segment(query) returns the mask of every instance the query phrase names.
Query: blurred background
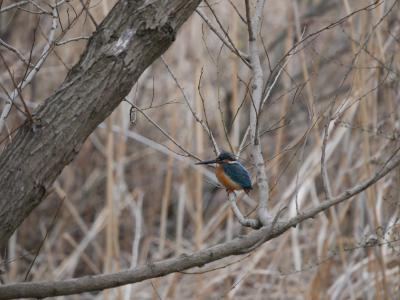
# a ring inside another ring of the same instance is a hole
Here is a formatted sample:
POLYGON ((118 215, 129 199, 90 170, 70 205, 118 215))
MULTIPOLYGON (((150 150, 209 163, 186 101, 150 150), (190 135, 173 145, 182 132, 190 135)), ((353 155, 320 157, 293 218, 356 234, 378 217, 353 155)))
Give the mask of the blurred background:
MULTIPOLYGON (((249 123, 251 71, 245 62, 224 45, 212 29, 229 38, 240 52, 249 53, 244 0, 219 0, 201 4, 195 14, 186 22, 168 51, 143 73, 127 98, 143 111, 137 111, 125 102, 91 134, 74 161, 64 169, 49 195, 16 232, 0 255, 1 279, 3 283, 27 280, 57 280, 116 271, 191 252, 224 242, 252 230, 241 226, 231 212, 225 191, 216 181, 212 168, 195 166, 196 159, 186 157, 188 152, 203 160, 215 157, 208 135, 196 121, 187 103, 208 123, 220 148, 235 152, 243 145, 240 159, 255 179, 255 172, 244 137, 249 123)), ((320 172, 321 152, 324 130, 332 101, 337 115, 331 125, 326 151, 329 192, 334 196, 372 176, 399 146, 400 62, 400 5, 398 0, 367 1, 361 0, 284 0, 266 2, 257 43, 267 87, 277 80, 259 118, 262 147, 270 184, 270 210, 275 213, 285 206, 284 219, 322 202, 325 198, 320 172)), ((106 291, 58 298, 75 299, 400 299, 400 170, 395 170, 366 191, 268 242, 250 254, 226 258, 204 267, 106 291)), ((23 100, 31 112, 54 93, 84 51, 88 39, 116 2, 103 0, 39 1, 0 0, 0 99, 0 112, 5 113, 8 97, 36 65, 38 70, 22 89, 23 100)), ((8 114, 5 127, 0 134, 0 152, 12 139, 12 135, 27 117, 14 105, 8 114)), ((238 202, 242 212, 251 217, 255 215, 258 194, 256 190, 238 202)), ((16 104, 23 109, 21 97, 16 97, 16 104)))

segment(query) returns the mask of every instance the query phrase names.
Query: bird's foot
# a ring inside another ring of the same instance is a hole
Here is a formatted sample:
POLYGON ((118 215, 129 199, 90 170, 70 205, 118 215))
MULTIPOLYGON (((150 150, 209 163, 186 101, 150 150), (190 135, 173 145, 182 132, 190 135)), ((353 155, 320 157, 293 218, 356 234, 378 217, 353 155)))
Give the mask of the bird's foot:
POLYGON ((229 199, 230 194, 233 193, 236 198, 236 194, 234 190, 232 190, 226 189, 227 195, 229 199))

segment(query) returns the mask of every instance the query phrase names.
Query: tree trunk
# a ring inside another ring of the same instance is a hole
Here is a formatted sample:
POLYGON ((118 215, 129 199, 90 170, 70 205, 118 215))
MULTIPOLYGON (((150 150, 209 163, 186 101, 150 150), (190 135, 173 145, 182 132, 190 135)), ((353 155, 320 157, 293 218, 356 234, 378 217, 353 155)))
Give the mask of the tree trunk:
POLYGON ((25 122, 0 157, 0 245, 5 243, 15 230, 36 206, 43 200, 54 181, 66 165, 70 163, 77 154, 86 139, 104 119, 106 119, 128 93, 143 71, 171 45, 179 28, 193 12, 201 0, 140 1, 120 0, 96 30, 80 60, 68 74, 64 82, 54 94, 48 98, 44 102, 34 113, 34 123, 25 122))

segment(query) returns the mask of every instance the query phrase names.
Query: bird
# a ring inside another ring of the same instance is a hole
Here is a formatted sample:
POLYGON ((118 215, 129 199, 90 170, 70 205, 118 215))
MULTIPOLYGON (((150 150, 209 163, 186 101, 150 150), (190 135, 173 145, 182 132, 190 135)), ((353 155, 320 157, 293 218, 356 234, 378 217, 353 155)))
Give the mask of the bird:
POLYGON ((252 185, 250 175, 246 168, 238 161, 235 155, 231 153, 226 151, 222 151, 217 157, 216 159, 204 161, 197 162, 196 165, 212 164, 215 163, 217 164, 215 171, 216 176, 219 182, 225 187, 228 194, 232 193, 236 190, 244 190, 248 194, 252 189, 252 185))

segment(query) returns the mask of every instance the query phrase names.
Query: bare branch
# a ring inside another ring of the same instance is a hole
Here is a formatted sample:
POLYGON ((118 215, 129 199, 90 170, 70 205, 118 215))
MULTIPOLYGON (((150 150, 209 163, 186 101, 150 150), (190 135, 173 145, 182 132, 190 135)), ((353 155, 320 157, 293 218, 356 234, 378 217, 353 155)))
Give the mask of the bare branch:
POLYGON ((330 198, 332 196, 330 187, 329 183, 329 179, 327 171, 326 162, 326 147, 328 142, 328 138, 330 130, 330 126, 332 119, 333 109, 335 101, 332 101, 330 105, 328 116, 328 120, 324 126, 323 142, 321 150, 321 175, 322 183, 325 195, 326 198, 330 198))
POLYGON ((9 5, 3 8, 1 8, 0 13, 2 13, 12 9, 16 7, 20 7, 21 6, 29 3, 29 1, 27 0, 23 0, 25 1, 20 1, 9 5))
POLYGON ((32 66, 34 65, 30 64, 28 60, 26 60, 26 59, 19 50, 8 44, 0 38, 0 45, 4 46, 7 49, 11 51, 16 54, 21 61, 27 66, 32 66))
POLYGON ((243 16, 242 15, 237 7, 233 2, 234 1, 230 0, 229 1, 231 5, 232 6, 239 17, 241 21, 245 24, 247 23, 245 17, 243 16))
MULTIPOLYGON (((6 67, 7 71, 15 89, 18 93, 18 95, 24 107, 24 113, 27 117, 29 121, 29 122, 33 123, 33 121, 31 113, 26 103, 22 94, 22 92, 17 85, 14 77, 2 54, 0 52, 0 57, 2 61, 4 66, 6 67)), ((10 98, 9 100, 11 101, 14 100, 10 98)), ((5 91, 7 94, 7 95, 9 94, 5 91)))
MULTIPOLYGON (((154 121, 140 108, 126 99, 123 99, 127 102, 133 107, 137 110, 154 126, 169 140, 187 155, 184 156, 188 156, 198 160, 198 161, 202 160, 187 150, 182 146, 171 136, 160 126, 154 121)), ((170 149, 169 149, 169 150, 173 151, 170 149)))
MULTIPOLYGON (((386 162, 380 170, 367 180, 347 190, 336 197, 324 201, 319 205, 304 212, 296 216, 285 222, 280 222, 276 220, 272 221, 273 226, 262 227, 260 230, 254 231, 243 237, 239 237, 232 240, 203 250, 197 251, 191 254, 183 254, 177 257, 156 262, 150 263, 148 265, 115 273, 81 277, 67 280, 40 282, 8 284, 0 286, 0 299, 31 298, 40 298, 74 294, 101 290, 138 282, 153 278, 167 275, 176 272, 180 272, 195 267, 200 267, 204 265, 232 255, 238 255, 250 252, 264 243, 279 236, 291 228, 296 226, 305 220, 313 218, 317 215, 333 206, 350 199, 363 191, 381 179, 394 169, 400 166, 400 162, 399 147, 386 162)), ((276 214, 279 218, 280 213, 276 214)))
POLYGON ((84 3, 83 0, 79 0, 83 7, 83 8, 86 12, 90 19, 94 25, 97 30, 98 25, 94 18, 90 12, 87 6, 88 5, 84 3))
POLYGON ((214 137, 214 136, 211 130, 200 118, 192 106, 191 102, 190 101, 186 95, 183 88, 180 84, 176 77, 169 66, 161 55, 161 59, 177 86, 181 92, 188 107, 192 114, 194 118, 203 128, 208 135, 214 149, 215 154, 218 155, 219 153, 219 149, 214 137))
POLYGON ((39 60, 37 62, 33 68, 23 80, 19 83, 18 88, 13 91, 9 96, 10 101, 7 101, 0 116, 0 132, 3 130, 5 123, 7 117, 11 109, 13 102, 18 95, 20 90, 27 86, 32 80, 43 64, 48 56, 53 45, 55 34, 57 28, 58 22, 57 23, 58 15, 55 6, 52 11, 52 26, 49 32, 49 34, 47 39, 48 41, 43 50, 39 60))
POLYGON ((229 195, 229 199, 231 207, 240 224, 246 227, 250 227, 254 229, 259 229, 262 225, 259 220, 255 219, 248 218, 244 217, 237 205, 236 198, 237 200, 237 195, 233 193, 230 193, 229 195))
MULTIPOLYGON (((196 165, 190 160, 184 156, 181 155, 168 148, 167 146, 156 142, 133 131, 129 130, 122 131, 121 128, 117 126, 112 127, 113 132, 123 135, 127 138, 132 139, 138 142, 163 154, 173 156, 176 161, 183 163, 187 163, 187 165, 191 167, 197 171, 202 173, 206 178, 212 182, 217 183, 215 175, 210 171, 205 168, 196 165)), ((101 123, 98 127, 101 128, 105 128, 105 124, 101 123)))
POLYGON ((258 218, 263 225, 267 225, 271 220, 267 206, 269 199, 269 188, 264 159, 262 153, 262 149, 259 136, 258 125, 259 112, 262 104, 263 74, 255 35, 258 31, 265 2, 265 0, 258 0, 255 11, 253 16, 251 16, 249 0, 246 0, 246 14, 248 29, 248 34, 250 57, 253 75, 252 90, 252 106, 250 109, 250 123, 249 128, 250 138, 252 145, 251 153, 256 171, 257 183, 259 187, 259 197, 258 218))
POLYGON ((214 32, 217 36, 229 50, 230 50, 236 55, 250 68, 251 68, 251 66, 249 62, 249 57, 244 53, 243 53, 235 47, 236 46, 232 44, 227 40, 226 40, 222 34, 220 34, 218 30, 214 27, 209 19, 198 9, 196 9, 196 13, 201 17, 208 26, 212 32, 214 32))
MULTIPOLYGON (((2 196, 0 200, 0 244, 4 245, 13 232, 27 216, 47 195, 53 183, 64 167, 72 161, 91 132, 119 105, 143 71, 171 45, 178 30, 199 4, 200 0, 172 0, 167 2, 159 1, 159 5, 153 5, 144 1, 118 1, 111 11, 91 38, 87 48, 76 65, 67 75, 63 83, 53 95, 49 96, 35 112, 36 130, 32 130, 31 124, 26 120, 11 142, 0 155, 0 188, 2 196), (154 26, 164 30, 138 30, 140 24, 149 18, 154 26), (103 35, 105 28, 109 28, 111 35, 103 35), (18 185, 10 184, 18 181, 18 185)), ((44 54, 36 65, 41 65, 51 46, 53 38, 51 33, 44 54)), ((58 21, 56 10, 53 9, 53 26, 51 31, 54 32, 58 21)), ((30 79, 37 67, 28 74, 26 79, 30 79)))
POLYGON ((91 37, 87 37, 81 36, 82 37, 77 37, 68 39, 63 41, 57 42, 54 44, 57 46, 59 46, 72 42, 84 40, 89 40, 90 38, 91 37))

